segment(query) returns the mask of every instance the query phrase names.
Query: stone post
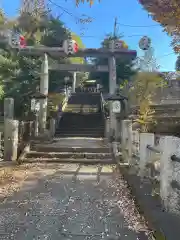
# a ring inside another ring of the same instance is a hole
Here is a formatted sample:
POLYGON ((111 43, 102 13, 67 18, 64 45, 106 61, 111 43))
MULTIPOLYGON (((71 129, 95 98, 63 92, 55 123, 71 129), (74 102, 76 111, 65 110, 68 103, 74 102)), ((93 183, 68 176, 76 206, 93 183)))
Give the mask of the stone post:
MULTIPOLYGON (((44 56, 44 60, 42 64, 41 74, 40 85, 40 93, 44 95, 48 96, 49 79, 48 72, 48 58, 46 54, 44 56)), ((47 103, 48 99, 47 98, 45 99, 40 99, 40 105, 39 120, 39 124, 40 132, 43 133, 44 133, 46 129, 47 111, 47 103)))
POLYGON ((4 160, 7 161, 16 161, 17 159, 18 141, 18 132, 19 122, 18 120, 6 119, 4 125, 5 130, 4 131, 4 160))
POLYGON ((171 158, 173 154, 179 157, 179 153, 180 139, 176 137, 170 136, 166 136, 163 140, 162 145, 163 143, 163 148, 162 146, 163 151, 161 155, 160 162, 160 195, 164 205, 167 210, 171 212, 175 212, 179 214, 179 201, 180 197, 179 188, 177 189, 172 187, 172 184, 171 186, 173 180, 176 180, 178 184, 180 184, 179 171, 180 167, 180 163, 178 162, 173 162, 171 158))
POLYGON ((50 133, 51 137, 54 137, 56 129, 56 121, 53 117, 51 120, 50 118, 50 133))
POLYGON ((0 158, 4 157, 3 156, 3 152, 2 149, 3 151, 2 144, 2 132, 0 132, 0 158))
POLYGON ((129 164, 131 162, 132 158, 132 121, 130 120, 122 120, 121 125, 122 132, 120 133, 122 134, 121 137, 122 155, 124 162, 128 163, 129 164))
MULTIPOLYGON (((114 56, 112 56, 114 55, 110 56, 108 60, 109 60, 109 90, 110 94, 114 94, 116 89, 116 60, 114 56)), ((116 128, 116 117, 114 112, 113 114, 112 107, 112 101, 110 101, 110 131, 112 135, 113 132, 116 128)), ((115 44, 113 39, 111 42, 110 48, 113 54, 114 50, 115 44)))
POLYGON ((39 135, 39 122, 38 113, 36 113, 35 125, 34 126, 35 130, 34 128, 34 133, 35 137, 38 137, 39 135))
POLYGON ((146 168, 146 163, 148 162, 151 155, 150 150, 146 147, 149 145, 154 147, 155 140, 154 135, 153 133, 140 133, 140 156, 139 169, 139 173, 142 178, 144 176, 145 166, 146 168))
POLYGON ((100 92, 100 84, 97 84, 97 88, 96 86, 97 92, 100 92))
POLYGON ((109 140, 109 136, 110 124, 110 120, 108 116, 106 119, 105 117, 105 133, 104 134, 105 138, 109 140))
POLYGON ((4 101, 4 120, 7 119, 13 119, 14 117, 14 99, 12 98, 5 98, 4 101))
POLYGON ((73 72, 73 79, 72 92, 75 93, 76 86, 77 72, 73 72))
POLYGON ((124 119, 123 121, 122 119, 121 124, 121 131, 122 129, 121 134, 121 148, 123 160, 125 162, 127 162, 126 156, 127 154, 126 155, 127 148, 126 150, 127 146, 127 141, 128 137, 127 126, 124 119))

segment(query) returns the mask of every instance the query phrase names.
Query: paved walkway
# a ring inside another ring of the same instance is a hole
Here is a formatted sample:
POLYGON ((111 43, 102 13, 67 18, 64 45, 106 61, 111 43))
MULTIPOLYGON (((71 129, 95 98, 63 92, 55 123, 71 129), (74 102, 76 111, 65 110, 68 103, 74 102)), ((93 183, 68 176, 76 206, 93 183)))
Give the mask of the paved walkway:
POLYGON ((139 238, 137 231, 147 231, 143 218, 139 215, 126 185, 121 176, 115 171, 113 166, 95 166, 48 164, 43 167, 55 169, 52 175, 44 177, 41 173, 36 175, 36 182, 34 182, 34 178, 28 179, 20 190, 12 196, 7 198, 4 202, 0 204, 0 239, 19 240, 31 240, 35 239, 50 240, 97 240, 101 239, 118 240, 126 240, 147 239, 145 238, 139 238))

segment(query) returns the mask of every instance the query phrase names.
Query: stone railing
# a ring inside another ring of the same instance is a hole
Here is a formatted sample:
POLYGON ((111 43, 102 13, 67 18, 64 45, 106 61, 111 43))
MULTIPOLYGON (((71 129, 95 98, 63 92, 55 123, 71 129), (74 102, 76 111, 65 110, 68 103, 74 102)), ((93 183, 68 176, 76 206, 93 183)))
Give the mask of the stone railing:
POLYGON ((118 163, 124 165, 128 165, 130 169, 134 171, 144 182, 145 178, 155 186, 156 185, 157 194, 161 197, 162 202, 166 209, 176 212, 180 213, 179 207, 180 191, 180 138, 175 137, 171 136, 157 136, 152 133, 141 133, 138 131, 132 131, 132 120, 122 120, 121 123, 121 144, 117 143, 113 143, 113 148, 114 154, 118 163), (120 152, 118 149, 120 144, 120 152))
POLYGON ((19 121, 18 132, 18 138, 17 155, 17 159, 23 151, 26 146, 29 142, 31 140, 35 137, 36 127, 35 121, 19 121))
POLYGON ((36 132, 36 126, 35 121, 20 121, 12 119, 5 119, 4 124, 4 131, 1 135, 1 147, 0 145, 1 151, 1 159, 7 161, 16 161, 22 153, 31 140, 35 138, 36 132))
POLYGON ((54 137, 56 130, 56 129, 59 125, 60 120, 61 118, 61 114, 59 114, 55 117, 49 119, 47 126, 47 128, 43 134, 39 131, 39 126, 37 121, 36 120, 32 121, 20 121, 12 119, 6 119, 4 123, 4 132, 0 134, 0 159, 6 161, 16 161, 20 163, 21 161, 21 156, 24 152, 28 152, 32 141, 49 141, 54 137))
POLYGON ((2 132, 0 132, 0 161, 4 160, 4 133, 2 132))
POLYGON ((29 112, 28 116, 24 117, 25 120, 19 119, 18 121, 14 116, 14 98, 5 98, 4 103, 4 114, 3 121, 1 121, 2 129, 2 134, 0 131, 0 160, 9 161, 20 162, 21 156, 30 149, 30 144, 34 141, 51 141, 55 134, 56 130, 60 123, 60 120, 62 116, 62 112, 60 109, 56 112, 53 112, 53 116, 46 121, 46 125, 45 129, 39 126, 39 118, 37 113, 33 112, 29 112))

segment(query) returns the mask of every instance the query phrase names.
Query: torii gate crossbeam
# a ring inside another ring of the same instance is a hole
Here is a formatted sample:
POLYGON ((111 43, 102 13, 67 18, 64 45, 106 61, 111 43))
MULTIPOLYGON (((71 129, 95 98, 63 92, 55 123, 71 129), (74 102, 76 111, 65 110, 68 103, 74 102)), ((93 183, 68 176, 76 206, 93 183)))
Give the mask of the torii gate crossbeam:
POLYGON ((56 57, 95 57, 110 58, 108 57, 113 56, 116 58, 121 58, 135 59, 137 55, 137 53, 135 50, 119 49, 115 49, 113 52, 111 49, 103 48, 99 48, 95 49, 91 48, 79 49, 78 52, 74 53, 73 55, 69 55, 65 53, 63 48, 61 47, 45 47, 43 46, 35 47, 28 46, 24 48, 13 47, 13 49, 15 49, 19 50, 19 54, 26 55, 41 56, 45 54, 56 57))
POLYGON ((49 70, 62 71, 79 72, 109 72, 109 70, 108 65, 101 65, 85 64, 53 64, 55 63, 51 64, 50 63, 49 70))

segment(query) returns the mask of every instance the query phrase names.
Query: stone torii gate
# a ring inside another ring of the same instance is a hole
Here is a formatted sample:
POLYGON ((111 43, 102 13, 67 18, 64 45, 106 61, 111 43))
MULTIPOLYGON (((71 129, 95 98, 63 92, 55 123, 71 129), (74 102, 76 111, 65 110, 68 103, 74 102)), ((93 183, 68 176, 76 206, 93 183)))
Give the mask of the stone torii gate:
MULTIPOLYGON (((48 84, 49 86, 48 71, 51 70, 57 70, 64 71, 62 70, 73 71, 94 71, 109 72, 109 86, 110 94, 114 94, 116 89, 116 58, 135 59, 138 53, 134 50, 130 50, 121 48, 115 48, 115 40, 112 40, 109 48, 97 48, 99 49, 91 48, 79 49, 75 54, 69 55, 65 52, 63 47, 53 47, 37 46, 39 47, 27 46, 21 49, 19 46, 15 46, 11 45, 11 48, 18 50, 20 55, 44 56, 44 60, 43 61, 41 70, 40 89, 40 93, 48 96, 48 84), (78 64, 53 64, 49 67, 47 55, 55 57, 97 57, 108 58, 108 66, 97 66, 78 64)), ((40 128, 42 132, 46 128, 47 108, 47 99, 40 99, 40 121, 39 119, 40 128)), ((110 130, 115 129, 116 124, 115 119, 115 115, 112 110, 112 105, 110 108, 110 130)))

